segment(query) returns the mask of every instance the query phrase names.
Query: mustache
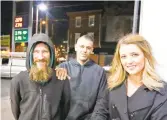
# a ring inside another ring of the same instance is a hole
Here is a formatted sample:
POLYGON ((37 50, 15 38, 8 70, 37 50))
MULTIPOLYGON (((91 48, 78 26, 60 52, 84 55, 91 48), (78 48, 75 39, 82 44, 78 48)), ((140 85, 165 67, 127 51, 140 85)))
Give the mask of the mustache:
POLYGON ((48 60, 46 59, 35 59, 34 62, 48 62, 48 60))

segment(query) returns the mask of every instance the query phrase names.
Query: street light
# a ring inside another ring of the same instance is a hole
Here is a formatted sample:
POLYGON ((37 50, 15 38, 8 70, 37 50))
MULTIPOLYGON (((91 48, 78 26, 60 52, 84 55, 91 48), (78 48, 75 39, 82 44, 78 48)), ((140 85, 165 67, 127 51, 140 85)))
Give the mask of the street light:
POLYGON ((42 20, 42 23, 43 25, 47 23, 46 22, 45 20, 42 20))
POLYGON ((39 3, 41 4, 37 5, 36 12, 36 35, 38 32, 38 9, 42 11, 46 11, 47 10, 47 6, 43 3, 39 3))
POLYGON ((46 5, 43 3, 42 3, 38 5, 38 8, 42 11, 46 11, 48 9, 46 5))

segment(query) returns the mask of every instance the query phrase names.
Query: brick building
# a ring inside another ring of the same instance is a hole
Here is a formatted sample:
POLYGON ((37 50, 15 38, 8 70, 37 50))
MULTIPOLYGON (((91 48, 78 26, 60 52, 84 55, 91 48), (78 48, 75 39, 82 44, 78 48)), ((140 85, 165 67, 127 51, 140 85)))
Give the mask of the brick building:
POLYGON ((87 34, 91 34, 94 38, 95 39, 94 43, 95 47, 100 47, 101 29, 101 14, 102 10, 91 10, 89 11, 73 12, 68 12, 67 14, 69 17, 69 35, 68 33, 69 47, 72 48, 73 48, 77 39, 84 34, 89 33, 87 34))

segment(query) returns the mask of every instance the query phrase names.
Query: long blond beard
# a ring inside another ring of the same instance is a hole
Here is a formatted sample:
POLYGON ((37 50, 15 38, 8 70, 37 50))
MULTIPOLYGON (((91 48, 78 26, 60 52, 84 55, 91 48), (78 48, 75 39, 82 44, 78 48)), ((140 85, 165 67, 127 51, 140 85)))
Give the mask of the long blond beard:
POLYGON ((44 69, 39 69, 35 66, 37 65, 32 65, 31 70, 30 68, 29 76, 32 81, 39 82, 45 82, 49 81, 50 77, 51 79, 52 73, 52 68, 48 67, 47 67, 44 69))

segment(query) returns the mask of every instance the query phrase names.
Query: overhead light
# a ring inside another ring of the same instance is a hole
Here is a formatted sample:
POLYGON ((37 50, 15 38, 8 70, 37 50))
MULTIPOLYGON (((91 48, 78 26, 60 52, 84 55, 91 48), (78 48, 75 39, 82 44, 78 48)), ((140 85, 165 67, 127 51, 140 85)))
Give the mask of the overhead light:
POLYGON ((46 11, 48 9, 46 5, 43 3, 42 3, 38 5, 38 8, 42 11, 46 11))

